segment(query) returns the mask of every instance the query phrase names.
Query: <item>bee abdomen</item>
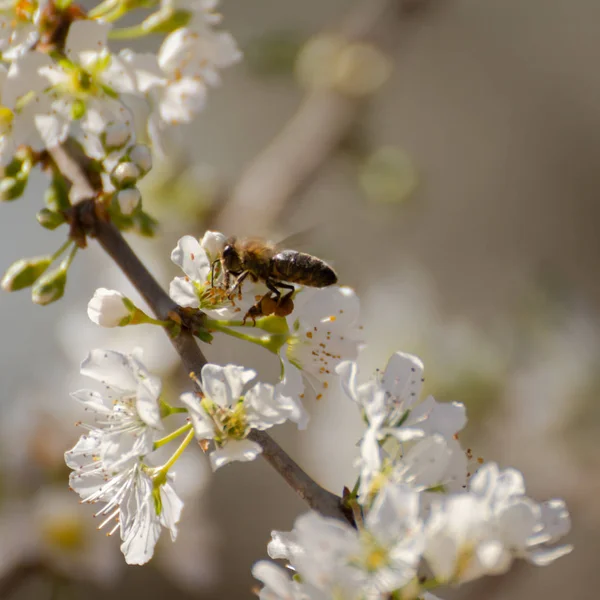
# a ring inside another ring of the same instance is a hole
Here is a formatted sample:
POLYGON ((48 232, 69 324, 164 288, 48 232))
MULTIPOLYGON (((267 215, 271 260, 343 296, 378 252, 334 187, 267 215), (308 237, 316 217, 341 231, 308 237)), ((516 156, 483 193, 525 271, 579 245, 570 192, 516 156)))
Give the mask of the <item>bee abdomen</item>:
POLYGON ((321 259, 308 254, 292 250, 285 250, 272 257, 272 277, 279 280, 314 287, 326 287, 337 283, 337 276, 331 267, 321 259))

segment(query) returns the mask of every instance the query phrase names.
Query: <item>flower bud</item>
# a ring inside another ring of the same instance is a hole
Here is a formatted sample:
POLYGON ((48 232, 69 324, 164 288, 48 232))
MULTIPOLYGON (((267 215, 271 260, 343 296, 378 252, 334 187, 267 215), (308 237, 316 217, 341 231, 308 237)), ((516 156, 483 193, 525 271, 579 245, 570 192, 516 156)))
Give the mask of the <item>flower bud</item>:
POLYGON ((102 144, 106 151, 109 152, 124 148, 131 139, 131 129, 121 122, 109 123, 101 135, 102 144))
POLYGON ((65 222, 65 217, 60 213, 52 211, 46 208, 42 208, 36 215, 38 222, 45 228, 50 230, 54 230, 65 222))
POLYGON ((11 201, 20 197, 24 192, 27 182, 27 178, 11 177, 4 177, 0 182, 0 201, 11 201))
POLYGON ((131 162, 122 162, 117 165, 110 174, 112 184, 118 189, 134 185, 141 176, 141 171, 135 163, 131 162))
POLYGON ((16 291, 31 286, 46 270, 52 262, 52 256, 40 256, 22 259, 13 263, 7 270, 3 277, 0 285, 6 291, 16 291))
POLYGON ((150 149, 146 145, 136 144, 129 152, 129 158, 140 170, 144 175, 150 171, 152 167, 152 157, 150 149))
POLYGON ((44 196, 46 207, 53 212, 58 212, 66 210, 70 208, 70 203, 67 183, 62 175, 58 175, 53 178, 51 184, 46 190, 44 196))
POLYGON ((122 189, 117 192, 116 197, 119 208, 122 214, 127 216, 132 214, 140 203, 141 199, 141 192, 135 187, 127 187, 129 188, 122 189))
POLYGON ((133 305, 129 299, 123 296, 120 292, 103 288, 100 288, 95 291, 94 295, 88 304, 87 313, 91 321, 103 327, 114 327, 127 325, 131 319, 133 305))
POLYGON ((47 305, 59 299, 63 296, 67 279, 67 265, 62 263, 58 268, 44 274, 38 279, 32 289, 32 301, 37 304, 42 305, 47 305))

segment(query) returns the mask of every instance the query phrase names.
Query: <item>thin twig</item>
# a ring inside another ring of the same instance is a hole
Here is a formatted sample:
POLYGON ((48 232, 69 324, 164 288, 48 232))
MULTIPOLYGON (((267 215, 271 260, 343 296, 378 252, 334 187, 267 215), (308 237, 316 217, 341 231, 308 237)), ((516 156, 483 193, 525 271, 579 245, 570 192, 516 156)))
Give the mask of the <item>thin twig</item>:
MULTIPOLYGON (((166 293, 143 264, 115 226, 97 217, 94 211, 88 211, 85 216, 94 222, 86 223, 91 233, 98 241, 102 247, 121 269, 142 296, 159 319, 165 319, 177 306, 166 293)), ((341 506, 341 499, 320 486, 294 462, 277 443, 264 432, 251 432, 251 439, 262 445, 262 455, 309 506, 325 515, 342 520, 348 520, 341 506)), ((49 150, 52 158, 65 177, 72 183, 73 187, 78 186, 76 193, 79 198, 91 201, 96 192, 92 181, 87 175, 85 169, 71 153, 67 146, 49 150)), ((207 361, 190 331, 184 328, 177 337, 169 336, 188 372, 199 373, 207 361)))

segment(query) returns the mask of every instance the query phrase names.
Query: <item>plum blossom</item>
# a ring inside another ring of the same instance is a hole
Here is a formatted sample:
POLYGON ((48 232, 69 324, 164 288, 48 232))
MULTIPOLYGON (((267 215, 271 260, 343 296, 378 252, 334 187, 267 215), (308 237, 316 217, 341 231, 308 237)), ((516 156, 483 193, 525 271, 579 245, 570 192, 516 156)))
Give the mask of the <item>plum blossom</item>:
POLYGON ((424 546, 423 524, 419 515, 419 497, 417 493, 403 486, 387 486, 370 509, 358 531, 347 524, 321 516, 313 512, 301 516, 297 519, 293 531, 288 533, 273 532, 268 548, 270 557, 287 560, 299 576, 304 588, 284 579, 282 573, 260 563, 254 573, 266 584, 265 598, 291 598, 312 598, 385 599, 393 592, 404 587, 414 579, 424 546))
MULTIPOLYGON (((131 356, 107 350, 93 350, 81 365, 81 373, 103 384, 106 388, 103 393, 88 389, 84 389, 74 392, 72 396, 94 415, 94 424, 87 426, 92 433, 97 433, 102 442, 98 449, 99 455, 104 465, 109 468, 128 463, 151 452, 156 435, 163 427, 160 416, 159 401, 161 390, 161 383, 159 378, 149 373, 141 361, 141 352, 138 348, 131 356)), ((77 446, 71 451, 71 455, 76 452, 77 446)))
POLYGON ((83 502, 93 504, 100 502, 105 505, 94 516, 103 518, 98 527, 100 530, 111 522, 110 536, 119 528, 122 543, 121 549, 128 564, 145 564, 152 556, 163 526, 169 529, 173 542, 177 535, 177 524, 180 518, 183 505, 168 480, 151 477, 152 471, 137 458, 132 457, 127 463, 121 461, 107 465, 102 458, 104 441, 98 431, 92 431, 89 436, 83 436, 72 450, 64 454, 67 465, 74 470, 69 479, 70 487, 79 494, 83 502))
POLYGON ((129 129, 131 139, 134 135, 132 114, 118 96, 122 93, 135 93, 135 84, 132 76, 119 58, 111 54, 106 43, 111 24, 88 20, 77 20, 70 25, 65 44, 65 51, 68 61, 50 64, 39 69, 39 73, 46 78, 49 88, 48 95, 52 99, 54 130, 61 133, 55 138, 46 140, 49 146, 63 141, 72 124, 78 124, 80 129, 73 130, 91 157, 103 159, 106 153, 100 138, 109 126, 129 129))
POLYGON ((264 430, 288 420, 295 422, 301 429, 306 426, 308 419, 299 397, 303 389, 300 379, 286 378, 275 386, 260 382, 250 384, 256 377, 256 371, 233 365, 220 366, 208 364, 203 367, 199 383, 203 394, 186 393, 181 396, 181 400, 188 408, 196 436, 200 440, 212 440, 216 446, 210 453, 210 461, 214 470, 233 461, 251 461, 262 451, 260 444, 246 438, 252 429, 264 430))
POLYGON ((547 503, 541 506, 526 496, 522 474, 513 469, 501 471, 492 463, 483 466, 471 479, 469 492, 440 498, 433 503, 426 527, 427 542, 424 556, 438 581, 457 583, 469 581, 487 574, 506 573, 515 558, 524 558, 535 564, 546 565, 571 551, 571 545, 553 547, 547 546, 568 532, 570 525, 569 517, 562 501, 552 501, 559 510, 553 513, 555 517, 548 520, 547 503), (548 532, 549 520, 553 525, 549 527, 555 535, 548 532))
POLYGON ((98 288, 89 302, 87 312, 91 321, 103 327, 117 327, 127 322, 130 317, 130 310, 125 302, 126 298, 120 292, 103 288, 98 288))
POLYGON ((358 464, 361 470, 359 494, 363 502, 371 497, 386 478, 409 484, 420 490, 442 486, 452 490, 460 489, 466 482, 467 460, 454 435, 466 425, 465 406, 459 403, 439 403, 431 396, 420 402, 423 379, 423 363, 413 355, 396 352, 390 359, 384 371, 371 380, 362 384, 358 384, 358 368, 355 362, 344 361, 337 368, 343 390, 360 408, 367 423, 367 429, 360 443, 360 457, 358 464), (396 442, 396 448, 390 453, 383 448, 384 443, 391 440, 396 442))
POLYGON ((241 298, 230 299, 222 286, 222 280, 219 276, 219 272, 216 266, 226 242, 226 238, 222 233, 207 231, 200 242, 192 236, 185 236, 180 239, 176 247, 172 252, 171 260, 185 272, 185 277, 175 277, 170 284, 169 293, 171 298, 181 306, 200 309, 213 318, 224 319, 231 319, 245 314, 250 307, 254 304, 256 296, 266 294, 267 288, 261 283, 254 283, 248 278, 243 282, 241 298))

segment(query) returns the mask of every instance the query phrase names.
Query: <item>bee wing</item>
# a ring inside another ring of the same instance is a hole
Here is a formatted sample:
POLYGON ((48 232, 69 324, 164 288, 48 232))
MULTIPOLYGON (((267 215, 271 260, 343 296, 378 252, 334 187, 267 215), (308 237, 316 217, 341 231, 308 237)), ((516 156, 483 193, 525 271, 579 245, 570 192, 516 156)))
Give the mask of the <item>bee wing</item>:
POLYGON ((334 261, 330 260, 327 255, 331 245, 322 242, 328 239, 327 233, 322 225, 315 225, 295 232, 287 236, 274 244, 277 251, 288 250, 294 250, 306 253, 319 258, 324 261, 333 266, 334 261))

